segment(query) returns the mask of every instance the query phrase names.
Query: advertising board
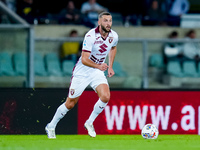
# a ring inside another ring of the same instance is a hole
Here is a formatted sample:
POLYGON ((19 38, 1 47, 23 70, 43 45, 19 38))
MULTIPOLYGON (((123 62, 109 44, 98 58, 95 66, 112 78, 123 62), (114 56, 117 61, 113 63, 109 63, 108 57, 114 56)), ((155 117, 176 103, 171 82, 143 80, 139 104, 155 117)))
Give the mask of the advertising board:
MULTIPOLYGON (((96 129, 97 134, 140 134, 142 128, 145 124, 150 123, 154 124, 158 127, 160 134, 200 134, 200 91, 111 91, 111 98, 108 104, 105 108, 103 112, 98 116, 94 123, 95 131, 96 129)), ((81 97, 78 104, 78 134, 84 134, 88 133, 84 130, 83 125, 88 118, 92 110, 95 103, 98 99, 97 94, 93 91, 85 91, 81 97)))

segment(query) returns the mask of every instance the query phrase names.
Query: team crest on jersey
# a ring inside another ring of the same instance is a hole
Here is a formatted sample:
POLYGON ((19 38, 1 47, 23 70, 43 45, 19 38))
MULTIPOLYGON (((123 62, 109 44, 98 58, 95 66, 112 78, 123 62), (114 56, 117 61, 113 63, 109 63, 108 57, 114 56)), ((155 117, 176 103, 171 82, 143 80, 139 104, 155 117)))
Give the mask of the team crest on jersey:
POLYGON ((109 37, 109 43, 112 43, 113 39, 113 37, 109 37))
POLYGON ((73 95, 74 95, 75 91, 74 89, 70 89, 70 94, 73 95))

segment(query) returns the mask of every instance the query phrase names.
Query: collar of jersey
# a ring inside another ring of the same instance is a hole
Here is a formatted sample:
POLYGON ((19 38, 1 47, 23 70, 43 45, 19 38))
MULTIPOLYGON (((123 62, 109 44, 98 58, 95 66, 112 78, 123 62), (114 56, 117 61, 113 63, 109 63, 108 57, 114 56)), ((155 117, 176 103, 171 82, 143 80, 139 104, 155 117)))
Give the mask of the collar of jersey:
MULTIPOLYGON (((97 33, 101 35, 99 29, 99 27, 98 25, 95 29, 95 33, 97 34, 97 33)), ((101 36, 101 38, 105 41, 109 35, 108 33, 108 35, 106 38, 104 38, 101 36)), ((111 33, 111 29, 110 32, 108 32, 111 33)))

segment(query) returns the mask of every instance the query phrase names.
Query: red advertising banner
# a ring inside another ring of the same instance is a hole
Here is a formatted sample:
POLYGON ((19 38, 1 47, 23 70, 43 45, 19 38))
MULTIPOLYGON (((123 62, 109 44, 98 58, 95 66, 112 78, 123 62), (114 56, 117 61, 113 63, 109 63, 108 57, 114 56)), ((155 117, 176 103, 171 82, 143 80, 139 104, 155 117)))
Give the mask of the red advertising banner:
MULTIPOLYGON (((200 134, 200 91, 111 91, 111 98, 108 104, 105 108, 103 112, 98 116, 94 123, 95 130, 97 134, 140 134, 143 126, 148 123, 154 123, 158 128, 160 134, 200 134)), ((97 94, 93 91, 85 91, 81 97, 78 104, 78 134, 87 134, 87 133, 83 126, 85 122, 88 118, 93 109, 94 104, 98 99, 97 94)))

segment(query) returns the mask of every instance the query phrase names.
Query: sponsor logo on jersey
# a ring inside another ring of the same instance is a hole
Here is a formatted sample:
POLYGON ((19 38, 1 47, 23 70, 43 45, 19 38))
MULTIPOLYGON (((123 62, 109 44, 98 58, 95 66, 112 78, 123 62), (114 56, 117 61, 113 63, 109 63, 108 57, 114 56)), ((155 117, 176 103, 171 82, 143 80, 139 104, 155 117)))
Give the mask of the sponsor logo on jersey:
POLYGON ((107 55, 105 53, 103 54, 95 54, 98 56, 102 56, 107 55))
POLYGON ((98 50, 102 53, 103 53, 107 51, 106 47, 107 48, 108 47, 106 44, 102 44, 102 45, 98 47, 102 48, 98 50))
POLYGON ((95 44, 102 44, 104 42, 102 41, 95 41, 94 45, 95 44))
POLYGON ((97 58, 93 55, 90 56, 90 60, 91 60, 97 64, 99 64, 103 63, 103 62, 105 59, 105 57, 99 59, 97 58))
POLYGON ((74 89, 70 89, 70 94, 73 95, 74 95, 75 91, 74 89))
POLYGON ((109 37, 109 43, 112 43, 113 39, 113 37, 109 37))

